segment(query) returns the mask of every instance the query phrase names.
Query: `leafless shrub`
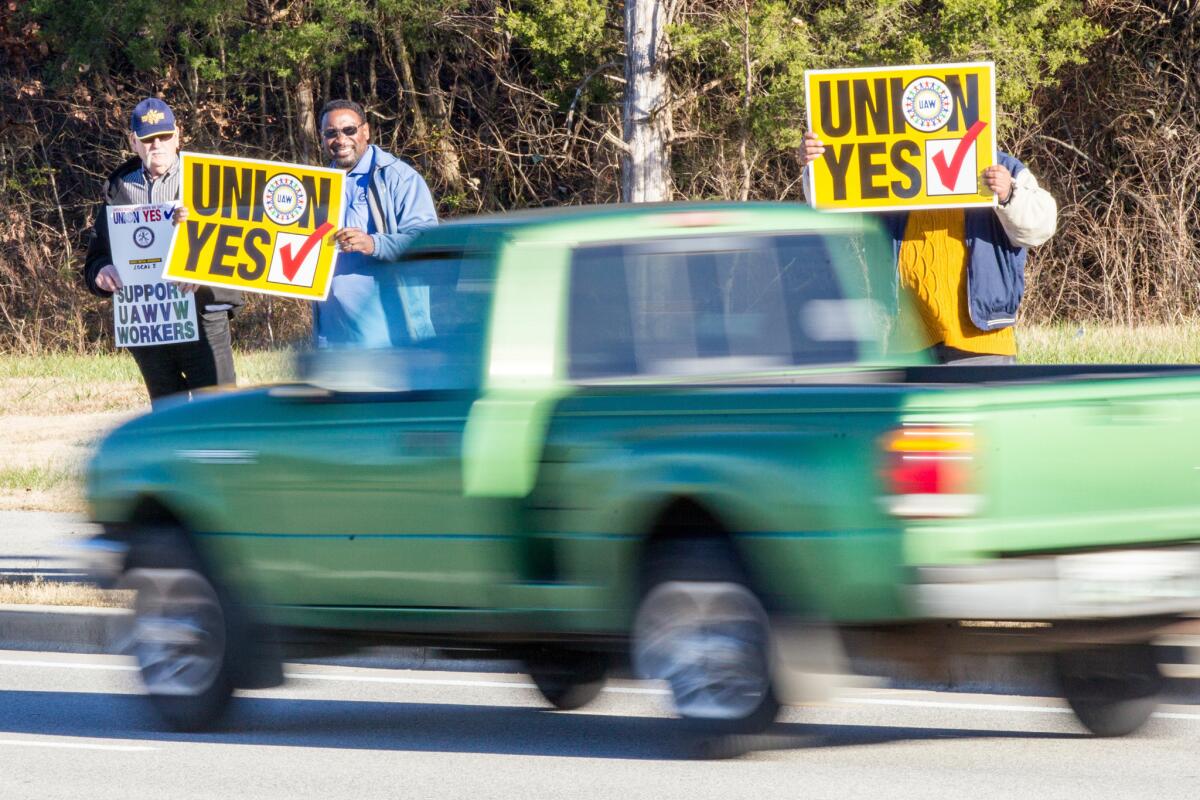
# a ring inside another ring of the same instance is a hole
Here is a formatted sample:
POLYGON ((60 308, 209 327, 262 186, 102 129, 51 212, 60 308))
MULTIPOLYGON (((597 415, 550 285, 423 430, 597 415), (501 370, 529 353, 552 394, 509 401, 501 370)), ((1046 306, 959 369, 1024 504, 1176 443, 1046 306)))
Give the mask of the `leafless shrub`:
POLYGON ((1041 98, 1043 124, 1023 138, 1021 156, 1032 157, 1040 177, 1060 200, 1060 232, 1031 260, 1024 311, 1031 320, 1084 319, 1126 323, 1176 322, 1200 311, 1200 186, 1200 4, 1187 0, 1101 0, 1093 10, 1111 32, 1087 66, 1072 71, 1056 91, 1041 98))

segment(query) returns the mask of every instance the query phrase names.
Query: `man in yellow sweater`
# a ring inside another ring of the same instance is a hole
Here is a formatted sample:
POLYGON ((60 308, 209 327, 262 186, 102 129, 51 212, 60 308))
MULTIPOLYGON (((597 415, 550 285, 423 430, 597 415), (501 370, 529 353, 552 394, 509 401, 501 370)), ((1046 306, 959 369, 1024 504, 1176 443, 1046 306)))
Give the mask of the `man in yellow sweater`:
MULTIPOLYGON (((925 350, 936 363, 985 365, 1015 363, 1016 345, 1012 328, 1023 291, 1026 248, 1044 243, 1056 229, 1057 207, 1054 198, 1038 185, 1036 178, 1018 159, 1000 152, 999 162, 983 172, 984 183, 999 198, 996 208, 936 209, 881 214, 893 238, 899 286, 912 302, 902 304, 891 347, 898 352, 925 350)), ((822 141, 809 131, 799 151, 805 167, 825 153, 822 141)))

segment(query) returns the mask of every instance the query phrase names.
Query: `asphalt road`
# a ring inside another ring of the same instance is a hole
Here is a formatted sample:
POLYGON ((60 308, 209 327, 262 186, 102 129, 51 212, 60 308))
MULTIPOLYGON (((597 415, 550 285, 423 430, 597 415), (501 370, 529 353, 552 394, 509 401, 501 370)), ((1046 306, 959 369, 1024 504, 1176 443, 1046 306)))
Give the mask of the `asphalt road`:
POLYGON ((0 511, 0 557, 25 557, 60 556, 70 552, 71 543, 85 540, 99 531, 100 527, 87 523, 80 514, 24 511, 0 511))
POLYGON ((1200 706, 1166 706, 1140 736, 1107 741, 1086 736, 1060 702, 1054 699, 851 688, 824 704, 791 708, 760 750, 733 760, 699 760, 656 686, 614 683, 593 706, 571 713, 546 711, 524 676, 291 665, 286 686, 241 697, 221 731, 189 735, 161 732, 141 700, 131 664, 118 657, 0 651, 0 783, 6 797, 67 798, 442 798, 776 798, 808 797, 931 798, 1193 798, 1200 782, 1200 706))

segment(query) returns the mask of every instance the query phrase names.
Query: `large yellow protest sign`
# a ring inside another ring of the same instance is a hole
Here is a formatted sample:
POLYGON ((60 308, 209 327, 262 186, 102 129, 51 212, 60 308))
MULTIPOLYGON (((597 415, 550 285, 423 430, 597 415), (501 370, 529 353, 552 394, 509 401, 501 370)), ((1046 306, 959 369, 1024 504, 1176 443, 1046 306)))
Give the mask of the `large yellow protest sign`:
POLYGON ((983 170, 996 162, 996 133, 993 64, 985 62, 897 67, 807 71, 805 77, 809 129, 824 141, 825 155, 811 163, 806 194, 814 207, 833 211, 988 206, 997 201, 982 179, 983 170))
POLYGON ((335 252, 331 234, 340 226, 342 218, 344 173, 340 170, 258 160, 225 157, 185 152, 181 154, 181 200, 188 216, 173 240, 165 276, 182 282, 229 287, 260 293, 323 300, 328 293, 335 252))

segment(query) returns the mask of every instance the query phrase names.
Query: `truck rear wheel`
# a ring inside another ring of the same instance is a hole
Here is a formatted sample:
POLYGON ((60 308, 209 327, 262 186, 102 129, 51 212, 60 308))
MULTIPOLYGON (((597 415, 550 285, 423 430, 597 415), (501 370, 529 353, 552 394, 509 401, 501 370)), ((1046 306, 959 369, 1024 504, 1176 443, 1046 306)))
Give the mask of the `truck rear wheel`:
POLYGON ((136 591, 133 626, 127 647, 135 659, 151 703, 167 724, 177 730, 197 730, 208 726, 226 710, 233 693, 230 640, 232 628, 228 606, 205 573, 180 531, 155 529, 134 547, 123 585, 136 591))
POLYGON ((648 564, 643 597, 636 616, 633 638, 633 664, 640 677, 668 682, 676 710, 684 718, 692 721, 707 734, 750 734, 760 732, 773 722, 780 708, 772 687, 771 633, 769 619, 761 602, 748 585, 732 547, 720 540, 678 540, 659 547, 648 564))
POLYGON ((526 656, 525 663, 529 675, 546 701, 559 710, 572 710, 582 707, 596 698, 603 688, 608 668, 608 657, 602 653, 546 647, 526 656))
POLYGON ((1134 732, 1145 724, 1157 706, 1164 687, 1164 679, 1158 667, 1153 648, 1148 644, 1133 644, 1066 652, 1056 656, 1056 671, 1065 698, 1081 723, 1094 735, 1106 737, 1122 736, 1134 732))

